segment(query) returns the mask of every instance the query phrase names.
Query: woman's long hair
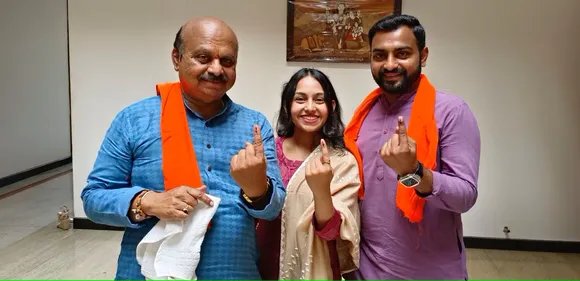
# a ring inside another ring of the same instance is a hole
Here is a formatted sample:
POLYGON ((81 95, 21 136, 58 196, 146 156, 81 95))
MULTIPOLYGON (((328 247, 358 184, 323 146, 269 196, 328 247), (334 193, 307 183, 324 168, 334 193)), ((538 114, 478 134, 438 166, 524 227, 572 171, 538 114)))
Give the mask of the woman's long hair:
POLYGON ((320 132, 320 136, 330 145, 336 149, 345 149, 344 136, 344 124, 342 120, 340 104, 333 86, 329 79, 324 73, 319 70, 311 68, 302 68, 294 74, 288 82, 284 86, 282 91, 280 108, 276 127, 277 135, 281 137, 293 137, 295 127, 292 121, 291 114, 291 108, 298 83, 303 78, 309 76, 317 80, 321 85, 324 92, 324 98, 328 111, 328 117, 320 132), (333 100, 336 105, 333 110, 333 100))

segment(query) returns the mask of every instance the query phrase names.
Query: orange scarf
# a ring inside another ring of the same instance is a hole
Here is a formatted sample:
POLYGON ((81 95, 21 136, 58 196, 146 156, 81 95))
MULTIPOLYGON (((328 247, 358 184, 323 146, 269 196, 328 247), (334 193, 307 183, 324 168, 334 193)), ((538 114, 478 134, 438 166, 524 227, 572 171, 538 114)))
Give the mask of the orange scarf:
MULTIPOLYGON (((417 159, 423 164, 424 168, 432 170, 436 168, 436 160, 438 141, 438 132, 434 113, 435 109, 435 89, 424 74, 421 74, 420 80, 416 95, 411 110, 410 119, 407 124, 408 136, 417 142, 417 159)), ((423 211, 425 199, 418 196, 413 188, 408 188, 398 183, 396 195, 396 204, 406 218, 411 222, 420 222, 423 217, 423 211)), ((356 142, 361 127, 370 110, 377 100, 383 93, 382 89, 377 88, 366 97, 356 110, 350 122, 345 130, 345 139, 351 143, 356 142)), ((357 159, 359 166, 359 170, 362 178, 363 172, 360 152, 352 150, 359 148, 355 147, 349 147, 357 159)))
POLYGON ((157 93, 161 98, 161 119, 160 123, 162 147, 162 168, 165 190, 167 191, 180 186, 200 187, 203 183, 202 182, 188 125, 181 87, 179 82, 170 82, 156 85, 157 93))

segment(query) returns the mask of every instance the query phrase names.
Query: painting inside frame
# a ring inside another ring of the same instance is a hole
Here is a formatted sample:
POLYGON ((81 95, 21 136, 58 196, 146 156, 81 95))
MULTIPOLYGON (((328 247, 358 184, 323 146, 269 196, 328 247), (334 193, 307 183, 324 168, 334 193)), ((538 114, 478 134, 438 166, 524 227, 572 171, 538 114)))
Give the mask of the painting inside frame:
POLYGON ((368 31, 375 22, 387 15, 401 13, 401 0, 288 0, 287 21, 287 44, 286 61, 316 62, 338 62, 361 63, 369 61, 369 52, 368 31))

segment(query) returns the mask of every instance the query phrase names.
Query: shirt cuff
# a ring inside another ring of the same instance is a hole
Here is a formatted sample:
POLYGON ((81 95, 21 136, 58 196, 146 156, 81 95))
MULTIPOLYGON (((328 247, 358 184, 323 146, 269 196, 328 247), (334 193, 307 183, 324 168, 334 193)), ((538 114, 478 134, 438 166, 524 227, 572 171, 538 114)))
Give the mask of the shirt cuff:
POLYGON ((433 171, 432 174, 432 190, 430 193, 426 194, 422 194, 415 190, 417 195, 422 198, 429 200, 436 197, 440 192, 441 188, 441 174, 433 171))
POLYGON ((338 238, 342 221, 340 213, 335 209, 332 217, 321 230, 318 228, 315 217, 313 214, 312 222, 316 235, 322 239, 327 241, 334 240, 338 238))
POLYGON ((140 228, 146 220, 135 222, 131 221, 130 215, 132 211, 131 208, 133 201, 139 193, 148 189, 138 186, 133 187, 124 189, 125 192, 121 194, 122 199, 120 201, 121 203, 120 210, 126 210, 125 214, 122 218, 124 226, 130 228, 140 228))

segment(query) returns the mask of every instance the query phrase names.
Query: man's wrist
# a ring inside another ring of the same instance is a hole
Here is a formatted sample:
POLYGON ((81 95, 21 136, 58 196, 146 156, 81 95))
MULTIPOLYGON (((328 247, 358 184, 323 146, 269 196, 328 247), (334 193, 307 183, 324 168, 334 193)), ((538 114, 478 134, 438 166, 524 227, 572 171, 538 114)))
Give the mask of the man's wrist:
POLYGON ((416 194, 420 197, 424 198, 429 196, 432 195, 433 191, 433 174, 431 170, 423 168, 422 172, 422 176, 421 183, 415 187, 416 194))
POLYGON ((415 162, 411 168, 403 173, 402 173, 397 176, 402 177, 409 174, 413 174, 417 173, 417 172, 419 168, 419 161, 415 161, 415 162))
POLYGON ((265 190, 262 194, 255 197, 251 197, 242 190, 241 191, 241 195, 242 199, 246 204, 254 209, 264 209, 267 204, 268 204, 273 193, 273 188, 271 182, 269 178, 267 178, 266 186, 265 190))
POLYGON ((262 197, 267 193, 269 186, 269 179, 267 176, 265 180, 262 184, 261 188, 257 189, 260 191, 258 192, 251 192, 253 191, 247 192, 243 189, 242 190, 243 194, 252 199, 256 200, 262 197))
POLYGON ((130 215, 131 220, 135 222, 139 222, 151 217, 151 216, 147 214, 143 207, 143 199, 148 195, 154 191, 147 189, 143 190, 136 194, 136 195, 131 202, 131 206, 129 215, 130 215))
POLYGON ((415 190, 415 191, 418 196, 423 198, 426 197, 430 196, 432 194, 432 190, 430 191, 425 190, 421 190, 416 187, 415 190))

